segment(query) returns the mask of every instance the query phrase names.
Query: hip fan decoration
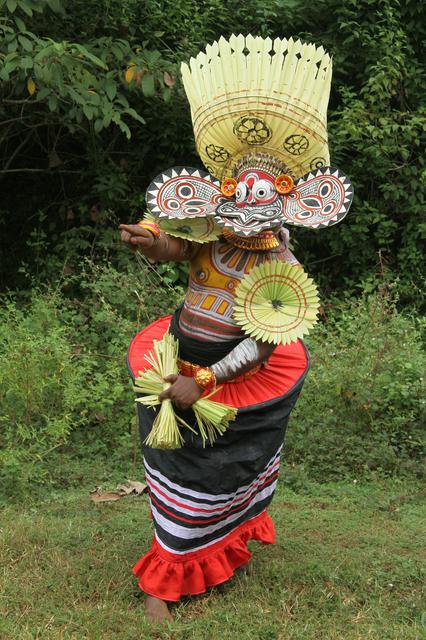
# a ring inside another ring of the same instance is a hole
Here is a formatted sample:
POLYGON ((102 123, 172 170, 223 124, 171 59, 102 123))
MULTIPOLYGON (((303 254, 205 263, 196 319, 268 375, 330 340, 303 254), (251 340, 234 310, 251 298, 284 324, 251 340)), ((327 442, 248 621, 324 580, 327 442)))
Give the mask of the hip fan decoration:
POLYGON ((253 269, 241 282, 236 291, 236 297, 233 317, 237 323, 247 334, 256 339, 275 344, 286 344, 299 338, 308 333, 315 323, 319 305, 318 291, 313 281, 300 267, 281 262, 266 262, 253 269))
POLYGON ((151 212, 145 212, 144 219, 154 222, 158 225, 160 229, 169 235, 176 237, 186 239, 198 243, 207 243, 218 239, 222 232, 212 217, 205 217, 181 219, 177 218, 156 218, 151 212))

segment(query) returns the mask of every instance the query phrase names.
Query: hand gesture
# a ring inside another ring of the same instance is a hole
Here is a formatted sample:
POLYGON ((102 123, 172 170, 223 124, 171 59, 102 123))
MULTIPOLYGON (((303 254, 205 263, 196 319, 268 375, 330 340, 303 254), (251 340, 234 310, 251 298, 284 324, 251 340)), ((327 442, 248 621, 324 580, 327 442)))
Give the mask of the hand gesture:
POLYGON ((179 375, 170 375, 163 379, 167 382, 172 383, 170 387, 163 391, 159 396, 160 402, 167 398, 172 400, 173 404, 178 408, 185 410, 190 408, 200 397, 204 390, 198 385, 192 377, 190 377, 179 375))
POLYGON ((140 250, 143 252, 152 248, 156 239, 150 231, 139 226, 137 224, 133 225, 120 224, 119 229, 121 232, 121 240, 130 246, 133 251, 140 250))

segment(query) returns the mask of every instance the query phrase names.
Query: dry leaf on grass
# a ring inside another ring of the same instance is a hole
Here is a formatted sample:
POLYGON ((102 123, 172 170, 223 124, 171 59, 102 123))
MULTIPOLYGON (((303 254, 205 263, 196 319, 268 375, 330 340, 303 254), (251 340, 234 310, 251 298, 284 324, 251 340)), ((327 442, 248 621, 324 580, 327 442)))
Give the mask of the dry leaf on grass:
POLYGON ((147 485, 138 481, 129 480, 125 483, 119 484, 117 487, 117 491, 103 491, 101 487, 98 487, 94 490, 90 492, 90 497, 93 502, 105 502, 116 501, 123 497, 130 494, 141 495, 147 490, 147 485))
POLYGON ((90 497, 92 501, 97 503, 100 502, 106 502, 119 500, 122 496, 122 494, 115 492, 107 491, 105 492, 99 487, 94 490, 90 492, 90 497))
POLYGON ((117 491, 119 492, 120 496, 123 496, 131 494, 133 492, 133 488, 127 483, 123 483, 125 484, 121 484, 117 485, 117 491))
POLYGON ((139 495, 143 493, 147 490, 147 485, 141 482, 132 480, 128 480, 126 483, 118 485, 117 488, 118 491, 123 491, 125 495, 132 493, 139 495))

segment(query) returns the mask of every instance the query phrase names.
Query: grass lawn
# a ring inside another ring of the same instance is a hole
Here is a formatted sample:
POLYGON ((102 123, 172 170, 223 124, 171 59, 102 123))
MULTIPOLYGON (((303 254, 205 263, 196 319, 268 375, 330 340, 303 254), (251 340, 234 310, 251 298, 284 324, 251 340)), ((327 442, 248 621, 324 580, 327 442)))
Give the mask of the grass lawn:
POLYGON ((178 640, 356 640, 416 640, 426 637, 426 606, 421 593, 425 575, 426 510, 424 490, 419 485, 390 481, 382 483, 309 485, 304 492, 296 493, 285 487, 284 472, 270 512, 277 527, 277 544, 268 548, 252 542, 253 558, 246 572, 241 572, 225 585, 197 598, 188 599, 173 607, 175 623, 163 629, 151 627, 144 620, 142 596, 130 571, 133 564, 149 547, 152 534, 146 497, 127 497, 116 503, 91 504, 86 490, 69 489, 28 505, 10 505, 1 514, 0 551, 0 640, 54 639, 127 640, 139 639, 178 640))

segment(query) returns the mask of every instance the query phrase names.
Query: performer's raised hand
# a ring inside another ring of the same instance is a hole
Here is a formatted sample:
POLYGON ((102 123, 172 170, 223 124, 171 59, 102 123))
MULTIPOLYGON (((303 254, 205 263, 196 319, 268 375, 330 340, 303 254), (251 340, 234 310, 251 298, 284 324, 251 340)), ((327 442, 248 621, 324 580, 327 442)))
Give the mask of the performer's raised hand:
POLYGON ((134 225, 120 224, 119 229, 121 233, 121 240, 129 246, 134 251, 139 250, 147 257, 155 262, 164 260, 179 261, 184 261, 189 259, 193 252, 193 248, 192 243, 180 238, 172 237, 161 231, 156 224, 147 222, 145 227, 139 223, 134 225))
POLYGON ((159 396, 160 401, 167 399, 171 399, 174 405, 179 408, 184 410, 188 409, 199 399, 203 392, 203 389, 195 382, 194 378, 180 375, 171 375, 164 378, 165 381, 172 383, 170 387, 162 392, 159 396))
POLYGON ((129 245, 132 250, 141 250, 142 252, 146 249, 151 249, 155 243, 156 239, 152 233, 148 230, 143 228, 137 224, 133 225, 120 224, 119 228, 121 232, 121 240, 129 245))

